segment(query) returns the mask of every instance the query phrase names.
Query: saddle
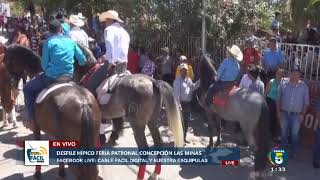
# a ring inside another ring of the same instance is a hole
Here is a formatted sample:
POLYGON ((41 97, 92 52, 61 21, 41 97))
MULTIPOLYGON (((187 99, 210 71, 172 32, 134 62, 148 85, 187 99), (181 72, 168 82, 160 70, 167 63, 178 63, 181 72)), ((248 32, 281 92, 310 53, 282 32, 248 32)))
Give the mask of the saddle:
POLYGON ((84 75, 82 79, 80 80, 79 85, 83 85, 86 84, 93 74, 102 66, 102 62, 101 64, 99 63, 96 64, 88 70, 88 72, 84 75))
POLYGON ((72 86, 76 85, 69 76, 65 75, 63 75, 51 82, 49 86, 41 91, 37 97, 36 102, 38 104, 42 102, 49 94, 58 89, 62 87, 68 86, 72 86))
POLYGON ((226 106, 229 101, 229 98, 240 90, 241 89, 234 84, 231 84, 227 86, 224 90, 217 93, 213 96, 213 103, 215 106, 222 107, 226 106))
POLYGON ((116 74, 115 74, 105 79, 96 90, 97 98, 98 101, 100 105, 104 105, 108 103, 111 97, 111 96, 120 82, 121 82, 122 78, 128 75, 130 75, 132 74, 128 71, 124 72, 126 73, 116 74))

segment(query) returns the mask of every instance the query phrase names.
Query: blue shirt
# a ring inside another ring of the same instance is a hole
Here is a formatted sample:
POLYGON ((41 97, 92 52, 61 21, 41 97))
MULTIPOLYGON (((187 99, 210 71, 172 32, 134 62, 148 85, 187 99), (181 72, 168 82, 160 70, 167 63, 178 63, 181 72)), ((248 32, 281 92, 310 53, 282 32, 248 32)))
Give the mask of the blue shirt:
POLYGON ((71 30, 71 29, 70 25, 66 23, 62 23, 61 25, 63 30, 63 35, 68 36, 71 30))
POLYGON ((281 51, 278 50, 276 51, 267 50, 263 55, 263 64, 265 69, 268 70, 274 70, 278 69, 280 65, 284 62, 284 57, 281 51))
POLYGON ((69 38, 65 36, 59 35, 54 35, 47 40, 43 46, 42 52, 43 52, 42 56, 42 60, 41 64, 42 68, 47 76, 52 78, 56 78, 64 74, 68 75, 73 76, 74 66, 74 57, 78 60, 80 65, 84 65, 86 63, 86 59, 80 48, 76 45, 74 41, 69 38))
POLYGON ((233 58, 226 58, 221 64, 219 67, 217 74, 217 76, 218 80, 225 81, 235 81, 237 78, 239 74, 240 70, 240 66, 237 60, 233 58))
POLYGON ((278 88, 278 99, 280 107, 280 109, 288 112, 292 112, 299 113, 303 112, 304 108, 308 106, 310 102, 309 92, 308 87, 303 81, 301 81, 296 85, 292 84, 289 80, 290 79, 283 79, 278 88))

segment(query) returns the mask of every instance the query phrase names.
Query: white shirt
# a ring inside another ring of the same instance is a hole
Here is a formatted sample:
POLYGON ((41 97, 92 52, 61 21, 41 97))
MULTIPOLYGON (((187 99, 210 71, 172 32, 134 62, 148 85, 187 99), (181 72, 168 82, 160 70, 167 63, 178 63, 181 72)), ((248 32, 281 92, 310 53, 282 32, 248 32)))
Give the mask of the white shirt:
POLYGON ((85 45, 87 47, 89 47, 89 38, 87 34, 84 30, 80 29, 80 27, 74 26, 76 27, 72 27, 71 32, 70 30, 69 36, 72 40, 78 43, 85 45))
POLYGON ((239 85, 242 89, 243 88, 249 89, 250 85, 252 84, 252 80, 249 78, 248 74, 244 74, 239 85))
POLYGON ((106 47, 106 59, 112 64, 127 62, 128 62, 128 54, 130 39, 129 35, 125 29, 118 23, 116 22, 109 26, 104 30, 104 36, 106 47))
POLYGON ((190 102, 192 99, 192 95, 193 91, 194 91, 200 87, 200 80, 199 80, 195 83, 192 82, 191 78, 187 77, 188 78, 183 79, 180 77, 176 79, 173 84, 174 93, 175 99, 176 97, 177 102, 190 102))

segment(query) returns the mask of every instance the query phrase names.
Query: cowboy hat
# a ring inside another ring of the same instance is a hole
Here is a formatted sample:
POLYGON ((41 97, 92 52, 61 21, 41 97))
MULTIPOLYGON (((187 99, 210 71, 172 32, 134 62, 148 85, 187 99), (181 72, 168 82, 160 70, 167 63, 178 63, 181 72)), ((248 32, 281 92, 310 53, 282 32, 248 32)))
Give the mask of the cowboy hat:
POLYGON ((80 19, 78 15, 71 15, 69 19, 69 23, 79 27, 85 26, 83 25, 85 24, 83 20, 80 19))
POLYGON ((117 12, 113 10, 109 10, 105 12, 104 11, 101 15, 100 13, 99 20, 100 22, 104 22, 108 19, 112 19, 117 21, 121 23, 123 23, 123 22, 119 17, 119 16, 118 12, 117 12))
POLYGON ((178 68, 179 68, 179 70, 185 69, 188 70, 188 65, 184 63, 183 63, 181 64, 180 64, 178 68))
POLYGON ((234 45, 230 48, 231 47, 227 47, 227 49, 233 57, 239 61, 240 63, 243 59, 243 55, 240 48, 236 45, 234 45))
POLYGON ((85 19, 85 18, 81 12, 79 14, 78 12, 78 17, 83 20, 85 19))
POLYGON ((187 57, 183 55, 181 56, 180 57, 180 61, 186 61, 187 59, 187 57))
POLYGON ((164 47, 160 49, 162 50, 161 51, 168 53, 169 53, 169 48, 168 47, 164 47))
POLYGON ((3 36, 0 36, 0 43, 2 44, 6 44, 8 41, 8 39, 3 36))

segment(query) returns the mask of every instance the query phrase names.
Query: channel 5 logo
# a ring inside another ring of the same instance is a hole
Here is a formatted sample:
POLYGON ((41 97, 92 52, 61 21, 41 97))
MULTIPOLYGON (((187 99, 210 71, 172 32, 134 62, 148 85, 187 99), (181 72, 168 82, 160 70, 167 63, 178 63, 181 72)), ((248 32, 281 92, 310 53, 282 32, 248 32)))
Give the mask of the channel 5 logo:
POLYGON ((25 141, 25 165, 49 165, 49 141, 25 141))

